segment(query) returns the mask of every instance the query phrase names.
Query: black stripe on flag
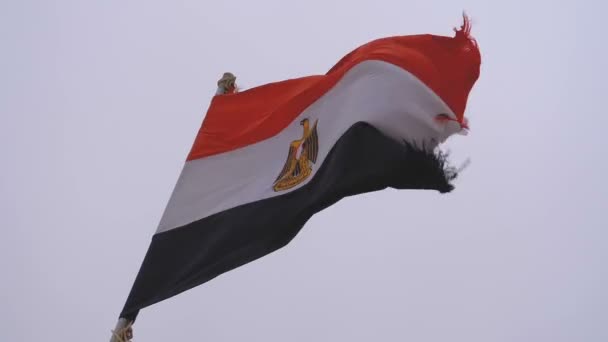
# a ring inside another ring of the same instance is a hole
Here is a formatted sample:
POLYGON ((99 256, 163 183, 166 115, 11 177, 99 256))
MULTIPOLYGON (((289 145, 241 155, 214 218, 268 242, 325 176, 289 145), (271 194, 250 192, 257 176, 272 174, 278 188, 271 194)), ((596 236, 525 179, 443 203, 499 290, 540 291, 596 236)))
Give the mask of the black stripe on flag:
POLYGON ((388 187, 399 189, 425 189, 449 192, 453 188, 450 182, 456 175, 454 171, 446 166, 445 157, 405 143, 400 143, 387 137, 371 125, 357 122, 336 143, 313 178, 301 188, 282 195, 246 204, 220 212, 184 226, 154 235, 139 272, 121 314, 122 318, 134 320, 141 309, 204 283, 226 272, 264 256, 283 247, 293 239, 311 216, 345 197, 384 189, 388 187))

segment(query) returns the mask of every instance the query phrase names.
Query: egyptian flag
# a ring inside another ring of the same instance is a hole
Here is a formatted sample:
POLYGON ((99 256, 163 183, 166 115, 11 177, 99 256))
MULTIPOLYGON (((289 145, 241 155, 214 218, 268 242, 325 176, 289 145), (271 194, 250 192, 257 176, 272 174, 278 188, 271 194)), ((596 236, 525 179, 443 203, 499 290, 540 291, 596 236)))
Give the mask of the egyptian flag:
POLYGON ((120 316, 134 322, 139 310, 206 282, 221 274, 266 255, 284 246, 293 239, 311 216, 345 197, 384 189, 388 187, 399 189, 430 189, 444 193, 452 190, 453 173, 435 147, 448 137, 468 129, 464 115, 469 92, 478 78, 481 58, 476 42, 470 35, 470 26, 467 18, 454 37, 430 35, 395 36, 372 41, 355 49, 340 60, 325 74, 286 80, 242 91, 214 97, 195 140, 120 316))

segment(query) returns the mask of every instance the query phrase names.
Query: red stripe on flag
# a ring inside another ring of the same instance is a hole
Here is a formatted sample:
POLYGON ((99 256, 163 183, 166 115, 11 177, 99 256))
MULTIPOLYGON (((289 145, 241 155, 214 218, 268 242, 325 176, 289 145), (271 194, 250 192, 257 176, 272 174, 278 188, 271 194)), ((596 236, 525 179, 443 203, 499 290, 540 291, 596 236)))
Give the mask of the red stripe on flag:
POLYGON ((453 38, 431 35, 398 36, 375 40, 356 49, 344 57, 325 75, 310 76, 268 84, 234 94, 221 95, 214 97, 187 159, 192 160, 226 152, 265 140, 277 134, 284 129, 304 110, 328 91, 354 66, 366 60, 380 60, 396 65, 410 72, 424 83, 444 101, 456 115, 459 122, 464 123, 464 113, 469 92, 478 78, 481 60, 480 54, 476 43, 469 35, 470 25, 465 17, 465 23, 453 38))

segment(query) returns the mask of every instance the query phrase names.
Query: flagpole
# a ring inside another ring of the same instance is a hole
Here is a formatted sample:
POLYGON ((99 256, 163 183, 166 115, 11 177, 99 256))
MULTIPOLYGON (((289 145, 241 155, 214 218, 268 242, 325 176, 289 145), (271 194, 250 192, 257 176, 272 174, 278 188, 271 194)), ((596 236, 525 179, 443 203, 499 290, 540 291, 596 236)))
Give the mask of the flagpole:
MULTIPOLYGON (((109 342, 130 342, 133 336, 132 326, 133 322, 128 320, 124 318, 120 318, 117 322, 115 327, 112 331, 112 336, 109 342)), ((215 95, 221 95, 225 94, 237 92, 237 87, 235 83, 236 77, 233 73, 229 72, 225 72, 221 78, 217 82, 218 87, 215 95)))
POLYGON ((132 327, 133 322, 129 321, 124 318, 120 318, 117 322, 116 326, 114 330, 112 330, 112 336, 109 342, 130 342, 133 336, 132 327))

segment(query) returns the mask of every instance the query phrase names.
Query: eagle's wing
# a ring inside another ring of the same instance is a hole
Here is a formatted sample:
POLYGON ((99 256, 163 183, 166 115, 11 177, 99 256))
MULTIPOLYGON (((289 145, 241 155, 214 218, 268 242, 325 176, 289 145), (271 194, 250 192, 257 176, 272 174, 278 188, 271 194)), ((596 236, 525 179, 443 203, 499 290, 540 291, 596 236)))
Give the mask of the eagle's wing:
POLYGON ((293 159, 295 159, 296 149, 297 151, 297 146, 294 146, 294 144, 290 144, 288 155, 283 168, 279 175, 278 176, 275 181, 276 182, 285 176, 286 173, 290 170, 290 166, 292 162, 293 159))
POLYGON ((309 134, 305 139, 303 149, 305 149, 307 153, 309 160, 315 163, 317 159, 319 146, 318 145, 317 121, 315 121, 314 125, 309 134))

